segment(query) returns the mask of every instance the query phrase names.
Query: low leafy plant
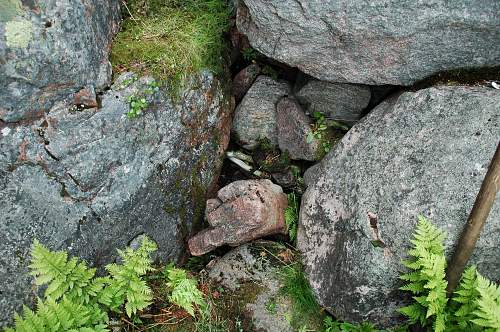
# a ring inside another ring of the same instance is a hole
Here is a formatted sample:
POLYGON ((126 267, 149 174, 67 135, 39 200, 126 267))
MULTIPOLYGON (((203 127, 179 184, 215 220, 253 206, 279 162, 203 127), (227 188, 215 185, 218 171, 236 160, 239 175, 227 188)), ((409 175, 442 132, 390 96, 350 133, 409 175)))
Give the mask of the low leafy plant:
POLYGON ((408 283, 400 289, 413 293, 414 302, 408 306, 398 309, 401 313, 408 317, 412 323, 418 323, 422 326, 431 328, 434 332, 449 331, 500 331, 500 288, 479 274, 474 265, 465 270, 457 290, 449 301, 446 294, 447 282, 445 278, 446 261, 443 244, 445 234, 424 217, 419 217, 417 228, 412 242, 413 246, 408 253, 412 258, 403 261, 404 265, 410 269, 409 273, 403 274, 400 278, 408 283))
POLYGON ((128 99, 129 105, 129 110, 126 114, 129 119, 135 118, 142 114, 144 110, 148 107, 148 103, 145 97, 139 97, 135 95, 131 95, 128 99))
POLYGON ((350 324, 352 323, 338 321, 327 315, 324 320, 323 332, 376 332, 378 331, 373 324, 366 322, 359 324, 350 324))
POLYGON ((266 75, 270 77, 275 80, 278 80, 279 76, 279 72, 274 68, 269 65, 264 65, 262 69, 262 74, 266 75))
POLYGON ((259 53, 254 49, 250 47, 249 47, 242 50, 242 55, 245 60, 249 62, 253 62, 257 60, 259 56, 259 53))
POLYGON ((325 118, 325 115, 320 112, 314 112, 312 115, 314 122, 311 129, 306 139, 307 143, 311 143, 315 140, 320 141, 324 153, 328 153, 331 149, 332 145, 328 136, 329 134, 328 132, 329 128, 333 128, 345 131, 349 129, 346 125, 340 123, 334 120, 329 120, 325 118))
POLYGON ((100 277, 95 277, 96 269, 88 268, 85 262, 74 257, 68 260, 68 254, 63 251, 52 252, 35 240, 32 249, 32 259, 30 269, 37 285, 46 287, 43 299, 38 299, 36 313, 25 306, 22 315, 15 314, 15 327, 5 329, 9 332, 40 331, 107 331, 108 317, 108 311, 120 312, 124 308, 129 318, 148 306, 152 300, 151 290, 143 278, 146 273, 152 270, 150 254, 156 250, 156 244, 144 236, 141 247, 135 251, 129 248, 118 252, 122 260, 122 264, 112 264, 105 266, 110 276, 100 277))
POLYGON ((299 206, 300 202, 295 192, 292 192, 287 195, 288 199, 288 205, 285 211, 285 222, 287 227, 287 231, 291 241, 293 242, 296 240, 299 214, 299 206))
POLYGON ((328 153, 331 149, 331 144, 329 140, 327 135, 328 127, 327 122, 323 114, 319 112, 314 112, 313 117, 315 121, 307 137, 307 143, 311 143, 315 140, 320 141, 322 149, 323 149, 324 153, 328 153))
POLYGON ((168 296, 170 301, 187 311, 190 315, 194 317, 194 305, 198 306, 201 310, 203 314, 207 305, 207 304, 203 297, 203 293, 197 288, 197 281, 193 278, 188 277, 187 273, 184 269, 175 268, 173 264, 170 264, 166 266, 164 273, 167 280, 167 285, 171 290, 171 294, 168 296))

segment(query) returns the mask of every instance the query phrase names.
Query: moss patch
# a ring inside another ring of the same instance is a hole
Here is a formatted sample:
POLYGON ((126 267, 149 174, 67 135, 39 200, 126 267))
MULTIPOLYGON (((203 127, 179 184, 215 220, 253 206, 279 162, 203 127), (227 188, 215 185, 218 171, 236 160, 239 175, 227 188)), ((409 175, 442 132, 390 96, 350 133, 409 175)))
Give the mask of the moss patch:
POLYGON ((491 80, 500 80, 500 66, 494 66, 496 67, 472 68, 464 68, 451 70, 438 73, 424 79, 414 84, 410 89, 411 91, 415 91, 437 85, 459 85, 464 84, 471 85, 484 84, 484 81, 491 80))
POLYGON ((170 80, 170 85, 177 85, 186 76, 204 69, 220 72, 222 68, 222 52, 225 47, 225 42, 223 36, 229 25, 229 11, 224 0, 129 0, 124 7, 124 12, 128 17, 123 23, 121 32, 116 37, 111 54, 111 60, 115 73, 125 70, 133 71, 143 74, 150 74, 161 81, 170 80))

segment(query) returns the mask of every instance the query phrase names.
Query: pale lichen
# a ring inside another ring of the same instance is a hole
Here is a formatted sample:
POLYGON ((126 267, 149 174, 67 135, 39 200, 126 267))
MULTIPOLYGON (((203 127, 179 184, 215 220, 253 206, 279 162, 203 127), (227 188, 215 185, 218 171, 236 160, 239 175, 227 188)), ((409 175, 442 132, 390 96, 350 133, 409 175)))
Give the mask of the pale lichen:
POLYGON ((6 22, 5 29, 6 43, 8 47, 15 48, 26 48, 32 38, 33 31, 33 27, 31 22, 27 20, 23 19, 17 20, 6 22))

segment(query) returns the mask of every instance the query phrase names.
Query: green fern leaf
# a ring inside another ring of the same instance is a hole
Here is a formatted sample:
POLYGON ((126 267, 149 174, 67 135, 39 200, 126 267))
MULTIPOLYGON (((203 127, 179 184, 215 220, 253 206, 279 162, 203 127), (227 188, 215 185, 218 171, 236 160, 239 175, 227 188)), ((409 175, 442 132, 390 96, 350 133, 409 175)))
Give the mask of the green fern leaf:
MULTIPOLYGON (((31 251, 32 259, 30 266, 31 271, 30 274, 34 276, 37 285, 41 285, 48 284, 47 288, 45 292, 45 297, 56 300, 60 298, 64 295, 69 298, 82 300, 82 294, 86 294, 82 289, 88 286, 95 274, 95 269, 89 269, 84 262, 78 262, 78 258, 73 258, 68 261, 66 251, 51 252, 36 240, 35 240, 31 251)), ((88 297, 84 297, 83 302, 88 302, 88 297)))
POLYGON ((194 305, 201 307, 205 307, 206 303, 203 297, 203 293, 198 289, 196 280, 188 277, 186 271, 176 268, 172 265, 168 265, 166 268, 165 273, 168 280, 167 284, 172 290, 169 300, 173 303, 186 310, 190 315, 194 317, 194 305))
POLYGON ((478 317, 472 320, 475 324, 493 331, 500 331, 500 287, 496 285, 478 273, 476 273, 477 277, 477 290, 480 296, 475 300, 477 308, 474 312, 474 316, 478 317))

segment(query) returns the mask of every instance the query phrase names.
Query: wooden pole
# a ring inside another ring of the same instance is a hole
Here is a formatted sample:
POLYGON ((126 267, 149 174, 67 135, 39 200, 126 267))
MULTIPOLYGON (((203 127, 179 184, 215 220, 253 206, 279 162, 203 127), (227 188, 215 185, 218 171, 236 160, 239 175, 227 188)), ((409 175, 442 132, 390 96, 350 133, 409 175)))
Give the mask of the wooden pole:
POLYGON ((459 239, 454 253, 450 261, 446 274, 446 278, 448 282, 447 289, 448 297, 452 294, 458 283, 466 265, 473 251, 485 223, 495 200, 496 195, 500 188, 500 143, 499 143, 482 184, 466 224, 459 239))

